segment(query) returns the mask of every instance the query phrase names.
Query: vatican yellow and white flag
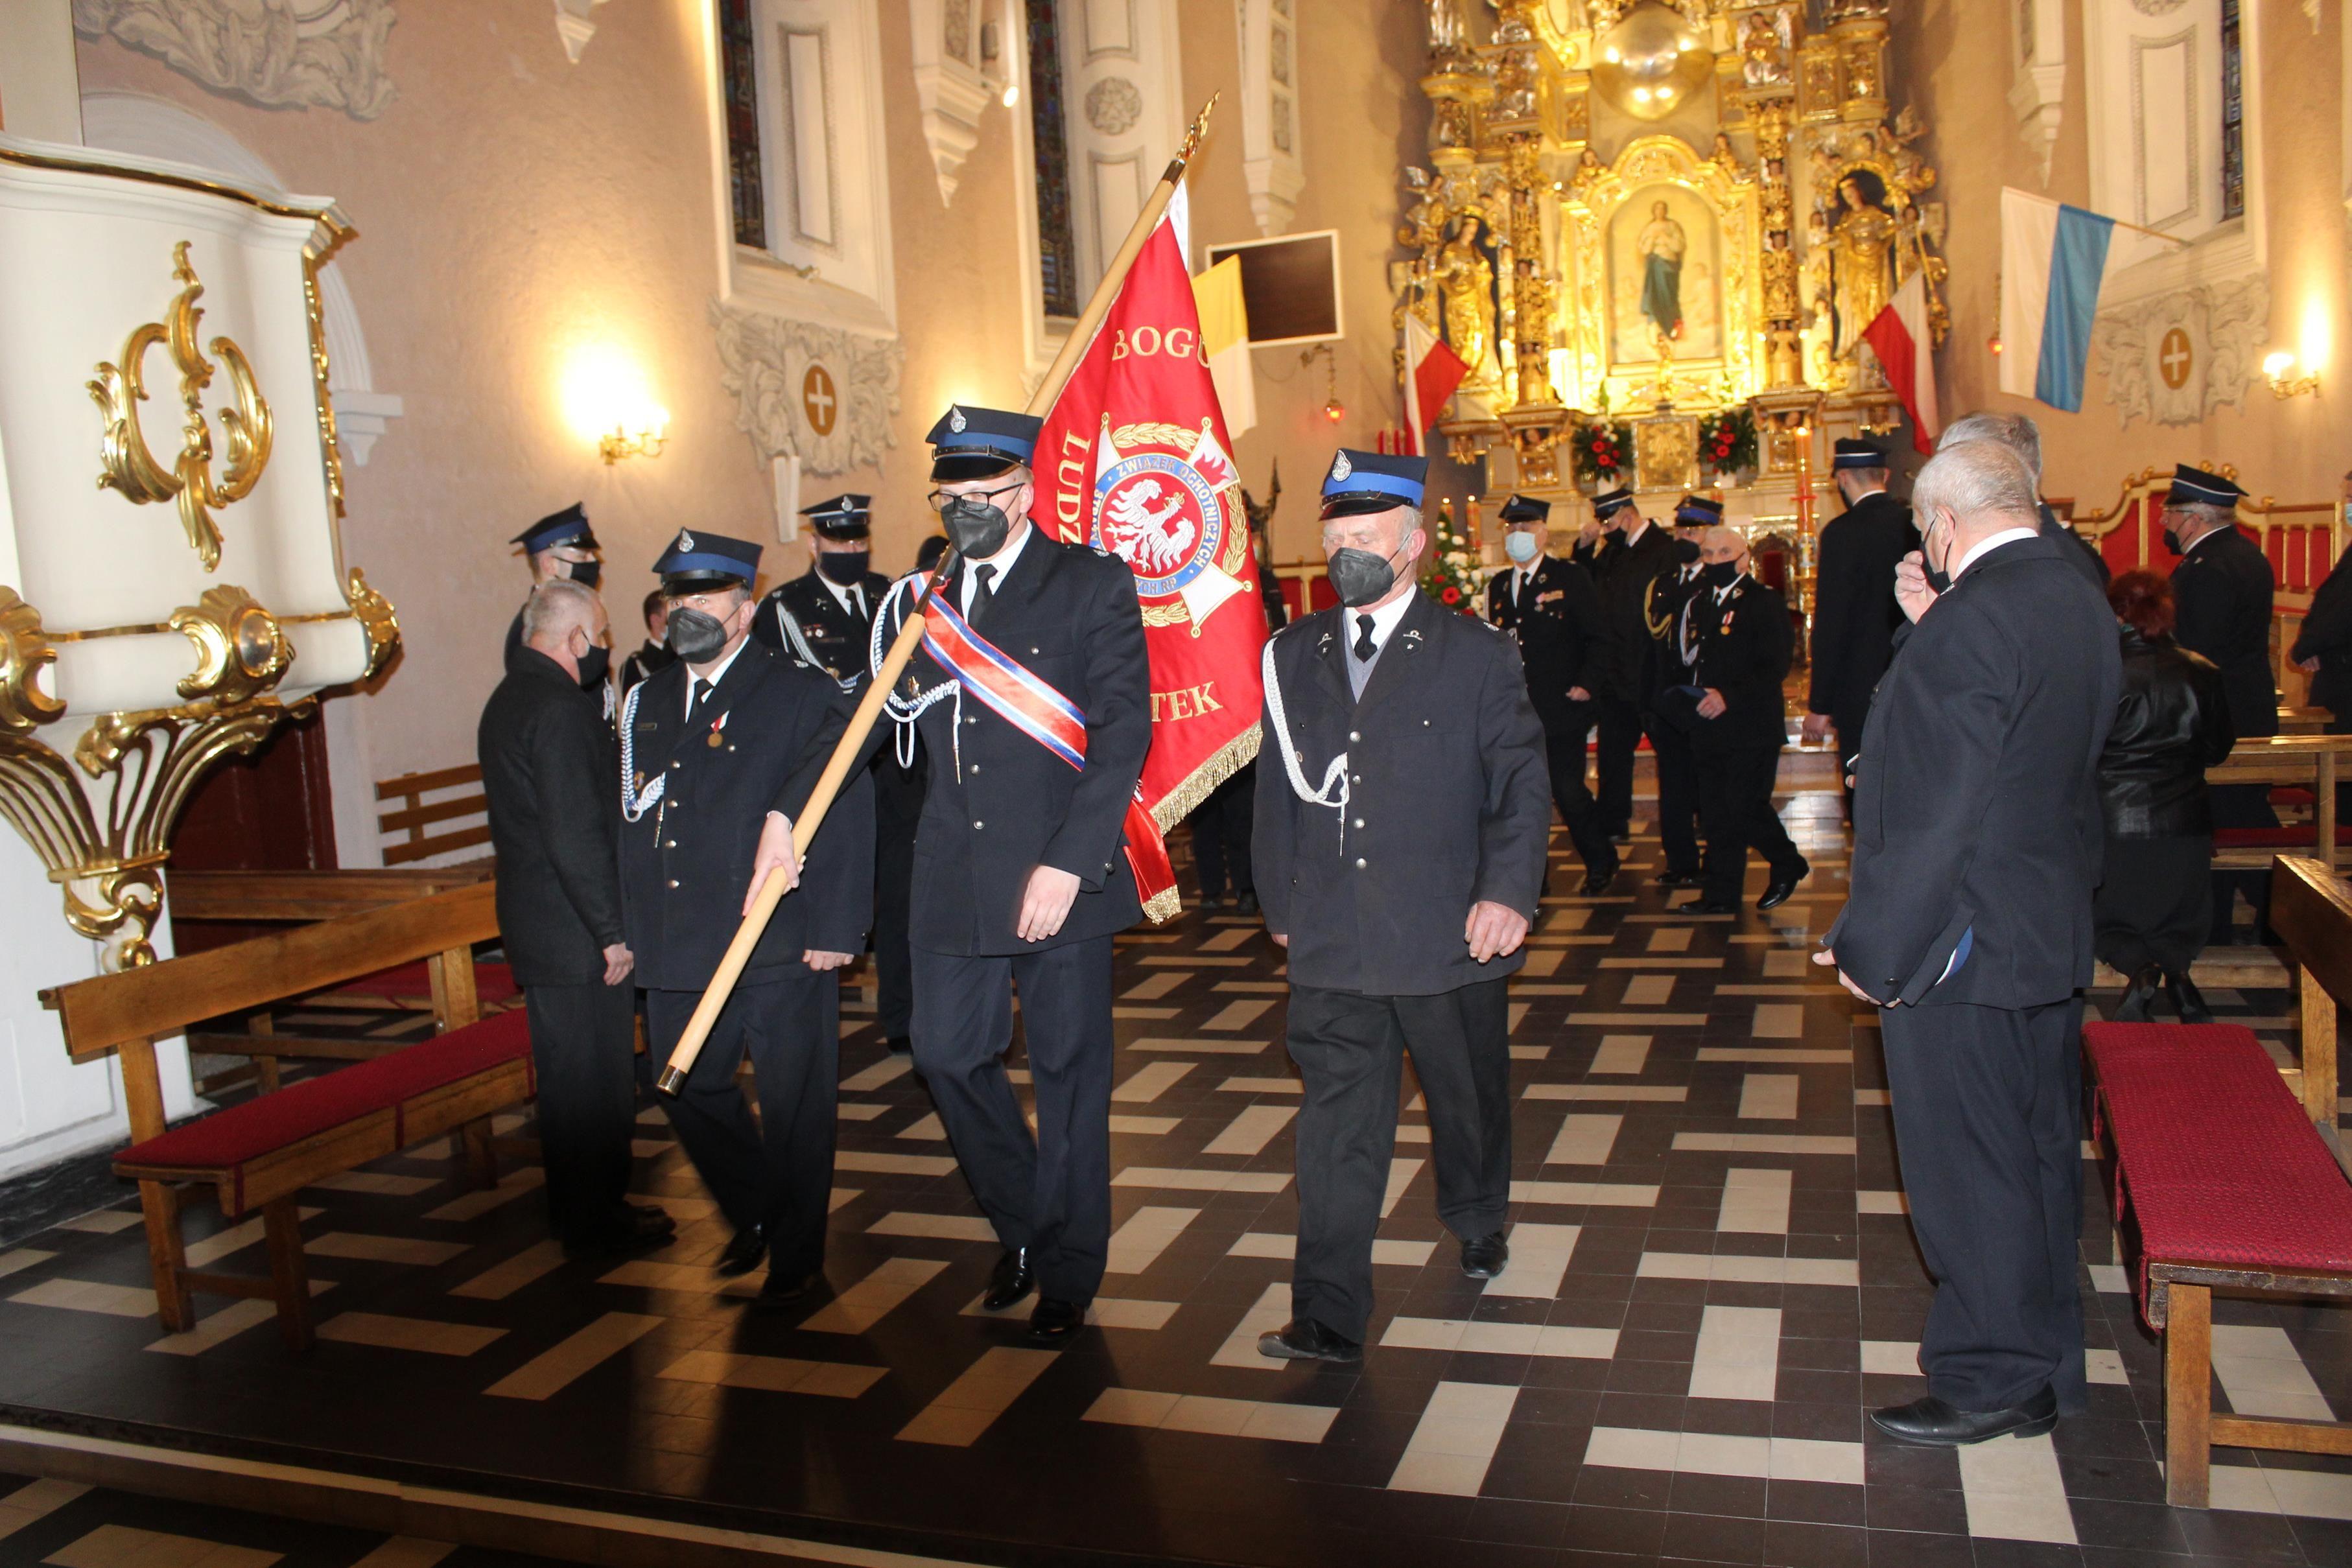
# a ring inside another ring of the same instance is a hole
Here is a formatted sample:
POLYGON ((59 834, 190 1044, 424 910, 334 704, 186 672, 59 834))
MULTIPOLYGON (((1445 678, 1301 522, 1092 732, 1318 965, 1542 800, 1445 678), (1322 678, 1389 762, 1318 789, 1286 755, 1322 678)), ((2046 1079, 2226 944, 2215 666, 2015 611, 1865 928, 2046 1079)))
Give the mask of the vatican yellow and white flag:
POLYGON ((1191 280, 1201 326, 1202 342, 1229 435, 1237 437, 1255 426, 1256 414, 1246 312, 1239 256, 1229 256, 1191 280))

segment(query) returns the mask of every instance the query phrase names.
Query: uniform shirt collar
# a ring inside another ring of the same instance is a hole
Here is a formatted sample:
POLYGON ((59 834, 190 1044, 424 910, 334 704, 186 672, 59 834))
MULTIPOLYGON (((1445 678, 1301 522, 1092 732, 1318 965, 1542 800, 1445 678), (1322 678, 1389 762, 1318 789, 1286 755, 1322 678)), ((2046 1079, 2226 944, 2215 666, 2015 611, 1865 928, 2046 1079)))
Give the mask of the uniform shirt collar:
POLYGON ((821 569, 813 566, 812 570, 816 580, 830 594, 845 612, 855 617, 859 614, 862 597, 857 585, 845 585, 837 583, 823 572, 821 569), (853 593, 858 593, 858 597, 853 599, 853 593))
POLYGON ((1740 583, 1748 580, 1749 573, 1742 572, 1728 584, 1712 590, 1714 601, 1720 606, 1733 591, 1738 589, 1740 583))
POLYGON ((1978 559, 1991 551, 2008 544, 2040 536, 2038 528, 2018 527, 2000 531, 1980 541, 1963 555, 1950 573, 1955 582, 1964 575, 1978 559))
POLYGON ((2236 531, 2234 523, 2226 523, 2210 529, 2189 545, 2182 556, 2193 555, 2210 541, 2217 539, 2226 533, 2236 531))
POLYGON ((969 615, 971 595, 978 583, 978 570, 983 566, 995 569, 991 581, 992 595, 1002 593, 1017 561, 1036 528, 1034 521, 1030 519, 1008 547, 985 561, 965 561, 964 566, 964 584, 961 597, 960 608, 969 615))
POLYGON ((1367 612, 1371 616, 1373 626, 1371 633, 1375 655, 1383 649, 1403 617, 1415 602, 1418 593, 1416 590, 1401 595, 1390 603, 1373 611, 1346 610, 1346 633, 1351 651, 1359 628, 1359 618, 1367 612))
POLYGON ((713 687, 721 681, 733 664, 740 657, 752 640, 748 634, 707 676, 697 674, 689 666, 685 714, 690 719, 698 697, 706 687, 713 687))

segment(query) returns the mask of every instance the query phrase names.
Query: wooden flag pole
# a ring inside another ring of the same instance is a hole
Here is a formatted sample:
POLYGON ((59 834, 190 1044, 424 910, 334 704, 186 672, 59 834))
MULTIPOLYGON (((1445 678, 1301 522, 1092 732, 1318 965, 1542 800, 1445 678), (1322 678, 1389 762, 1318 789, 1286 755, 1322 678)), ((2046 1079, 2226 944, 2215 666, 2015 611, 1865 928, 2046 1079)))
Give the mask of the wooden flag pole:
MULTIPOLYGON (((1160 221, 1204 135, 1217 96, 1213 94, 1192 125, 1024 412, 1041 418, 1054 404, 1094 337, 1140 250, 1160 221)), ((952 576, 958 560, 952 549, 941 559, 914 612, 909 613, 865 693, 793 830, 795 856, 803 859, 880 717, 884 703, 920 644, 927 627, 923 611, 952 576)), ((782 870, 766 877, 656 1082, 665 1095, 677 1093, 787 887, 782 870)))

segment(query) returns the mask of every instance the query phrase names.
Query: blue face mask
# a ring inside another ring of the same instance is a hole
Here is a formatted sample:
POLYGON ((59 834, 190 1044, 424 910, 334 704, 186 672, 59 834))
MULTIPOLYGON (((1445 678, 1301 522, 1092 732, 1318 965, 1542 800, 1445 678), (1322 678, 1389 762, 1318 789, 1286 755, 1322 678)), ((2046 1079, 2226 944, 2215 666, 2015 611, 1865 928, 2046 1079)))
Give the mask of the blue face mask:
POLYGON ((1507 533, 1504 543, 1506 554, 1513 562, 1524 566, 1535 560, 1539 553, 1536 538, 1532 532, 1521 530, 1512 530, 1507 533))

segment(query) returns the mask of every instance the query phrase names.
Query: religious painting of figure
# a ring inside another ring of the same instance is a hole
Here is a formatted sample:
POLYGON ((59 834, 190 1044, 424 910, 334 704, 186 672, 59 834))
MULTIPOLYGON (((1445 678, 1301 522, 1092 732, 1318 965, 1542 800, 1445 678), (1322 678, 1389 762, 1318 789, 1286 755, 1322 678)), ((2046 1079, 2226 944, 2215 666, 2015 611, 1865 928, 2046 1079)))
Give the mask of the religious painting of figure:
POLYGON ((1855 168, 1838 180, 1838 204, 1831 236, 1833 272, 1834 356, 1850 358, 1868 326, 1891 300, 1898 281, 1897 241, 1901 229, 1895 214, 1889 209, 1885 182, 1872 170, 1855 168))
POLYGON ((1612 361, 1617 364, 1654 363, 1659 357, 1657 339, 1664 335, 1675 360, 1706 360, 1722 354, 1722 315, 1719 227, 1714 212, 1696 193, 1681 185, 1659 184, 1632 193, 1610 219, 1608 247, 1612 311, 1612 361))

